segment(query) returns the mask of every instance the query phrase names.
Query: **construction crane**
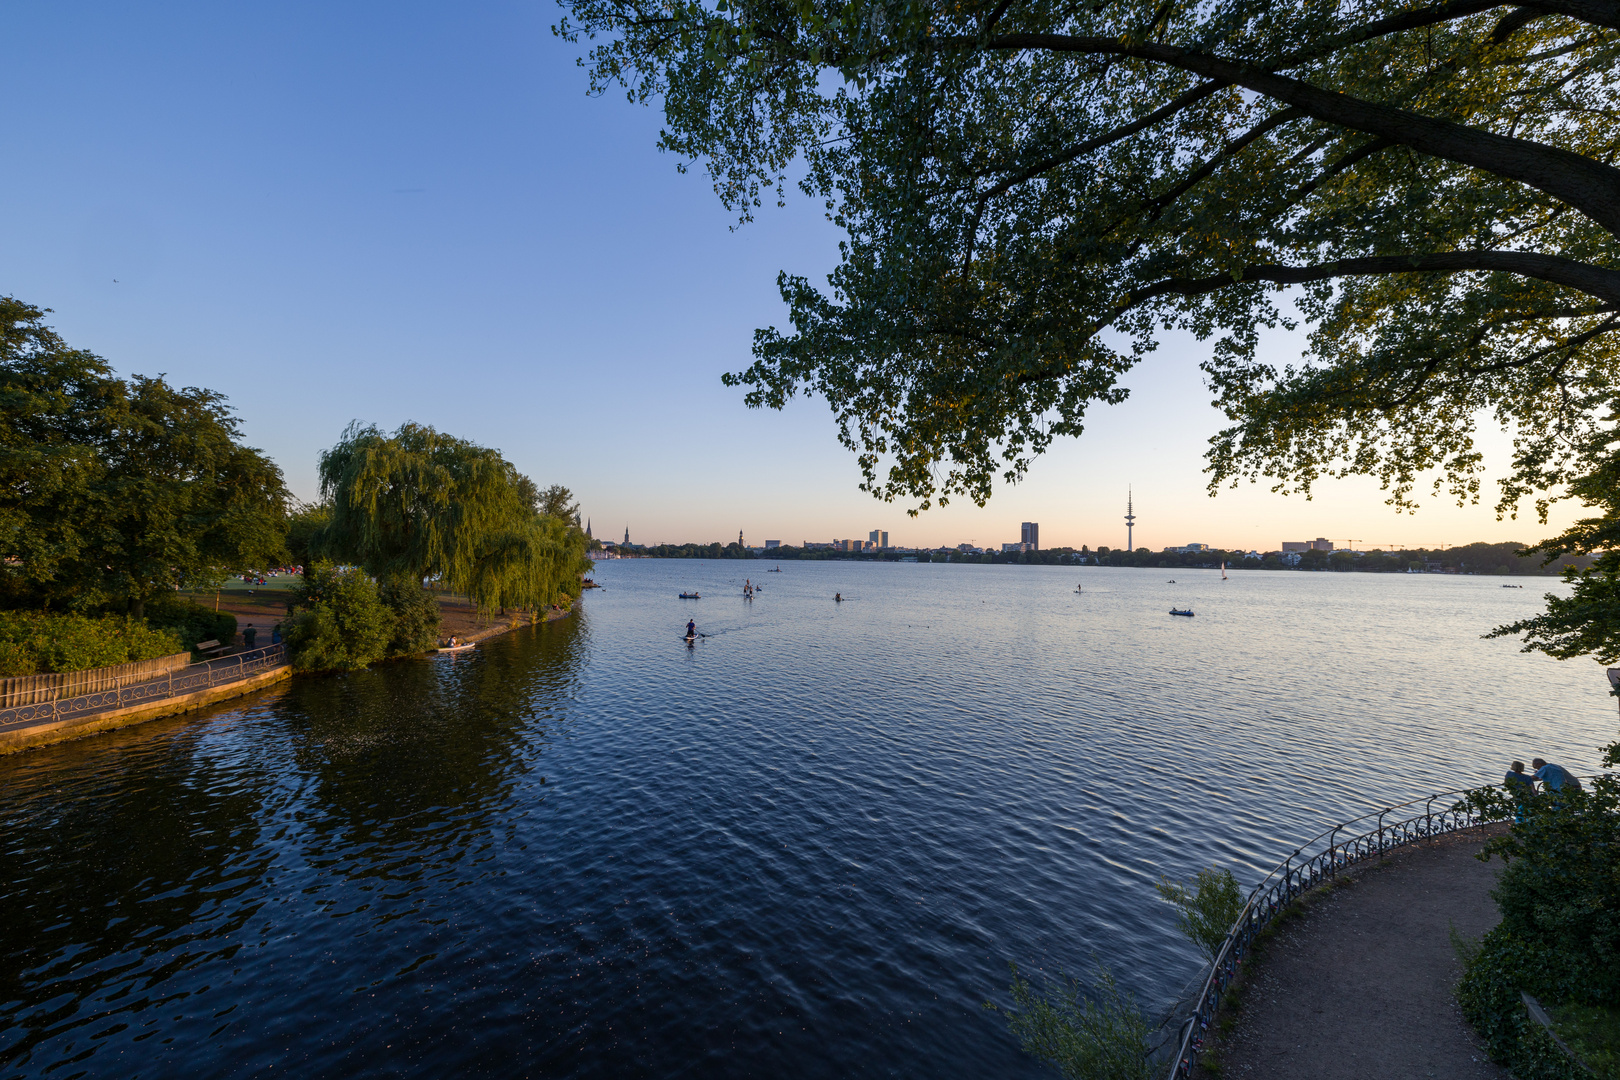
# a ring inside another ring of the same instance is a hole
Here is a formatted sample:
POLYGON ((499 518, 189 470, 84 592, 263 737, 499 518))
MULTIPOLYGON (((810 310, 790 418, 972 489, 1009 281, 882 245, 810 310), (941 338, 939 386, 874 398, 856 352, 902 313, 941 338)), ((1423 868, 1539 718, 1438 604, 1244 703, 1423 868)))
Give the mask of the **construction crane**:
MULTIPOLYGON (((1344 543, 1348 545, 1352 545, 1356 543, 1365 542, 1361 540, 1341 540, 1334 538, 1330 538, 1332 543, 1344 543)), ((1353 551, 1353 546, 1349 549, 1353 551)))

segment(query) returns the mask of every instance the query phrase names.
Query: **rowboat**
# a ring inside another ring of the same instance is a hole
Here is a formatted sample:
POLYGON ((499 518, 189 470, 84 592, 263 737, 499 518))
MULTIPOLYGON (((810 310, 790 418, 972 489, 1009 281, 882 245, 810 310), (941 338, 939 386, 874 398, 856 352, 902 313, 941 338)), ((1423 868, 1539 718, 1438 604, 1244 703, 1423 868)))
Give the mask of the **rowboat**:
POLYGON ((1169 612, 1170 615, 1175 616, 1193 617, 1195 613, 1190 609, 1184 610, 1180 610, 1172 608, 1169 612))
POLYGON ((700 594, 696 593, 688 593, 684 592, 678 595, 680 599, 701 599, 700 594))

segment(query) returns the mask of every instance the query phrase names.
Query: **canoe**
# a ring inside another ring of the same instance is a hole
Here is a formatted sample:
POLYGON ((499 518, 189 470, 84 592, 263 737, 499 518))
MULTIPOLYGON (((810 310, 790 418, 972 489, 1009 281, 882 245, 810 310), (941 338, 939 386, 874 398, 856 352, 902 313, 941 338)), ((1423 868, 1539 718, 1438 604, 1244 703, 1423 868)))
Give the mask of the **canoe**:
POLYGON ((679 598, 684 599, 701 599, 700 594, 694 593, 684 593, 679 594, 679 598))
POLYGON ((1170 609, 1169 614, 1175 616, 1193 617, 1195 613, 1191 609, 1185 610, 1170 609))

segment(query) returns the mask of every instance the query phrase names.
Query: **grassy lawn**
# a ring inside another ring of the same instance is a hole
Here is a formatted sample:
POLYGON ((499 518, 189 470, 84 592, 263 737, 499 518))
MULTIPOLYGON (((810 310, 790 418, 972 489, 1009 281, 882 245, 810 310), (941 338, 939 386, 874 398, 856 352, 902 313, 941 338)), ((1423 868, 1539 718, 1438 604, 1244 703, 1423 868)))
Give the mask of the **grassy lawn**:
POLYGON ((1599 1077, 1620 1080, 1620 1009, 1599 1006, 1567 1005, 1548 1009, 1559 1035, 1599 1077))
POLYGON ((287 604, 292 592, 302 581, 300 575, 283 575, 276 577, 267 577, 265 585, 249 584, 237 578, 227 581, 219 591, 188 591, 182 595, 206 608, 229 612, 237 617, 239 630, 251 625, 261 631, 263 641, 268 641, 270 628, 285 617, 287 604))

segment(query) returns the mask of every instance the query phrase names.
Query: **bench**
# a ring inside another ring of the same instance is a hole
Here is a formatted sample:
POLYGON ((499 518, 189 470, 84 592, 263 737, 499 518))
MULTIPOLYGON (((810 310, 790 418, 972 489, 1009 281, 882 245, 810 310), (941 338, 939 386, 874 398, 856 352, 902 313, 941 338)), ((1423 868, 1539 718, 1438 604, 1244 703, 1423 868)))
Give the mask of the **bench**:
POLYGON ((227 647, 217 640, 212 639, 210 640, 198 642, 194 648, 195 652, 205 655, 223 653, 227 647))

